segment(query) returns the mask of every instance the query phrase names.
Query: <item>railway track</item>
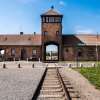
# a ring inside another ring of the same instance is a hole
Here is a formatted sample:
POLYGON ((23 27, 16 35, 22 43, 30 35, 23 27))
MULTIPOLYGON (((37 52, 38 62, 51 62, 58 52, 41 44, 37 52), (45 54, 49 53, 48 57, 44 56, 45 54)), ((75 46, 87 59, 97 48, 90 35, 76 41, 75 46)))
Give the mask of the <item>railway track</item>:
POLYGON ((74 90, 74 89, 71 85, 69 81, 64 77, 60 75, 59 70, 60 69, 56 68, 52 67, 54 68, 47 68, 46 72, 41 84, 40 88, 38 90, 38 94, 35 100, 80 100, 80 98, 78 92, 74 90))

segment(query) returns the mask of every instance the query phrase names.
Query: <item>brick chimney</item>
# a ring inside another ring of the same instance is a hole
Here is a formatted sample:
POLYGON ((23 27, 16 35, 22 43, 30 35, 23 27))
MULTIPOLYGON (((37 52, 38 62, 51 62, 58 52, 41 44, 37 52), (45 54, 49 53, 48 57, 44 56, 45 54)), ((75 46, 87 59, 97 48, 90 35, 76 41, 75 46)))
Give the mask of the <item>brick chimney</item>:
POLYGON ((24 33, 25 32, 20 32, 20 35, 23 35, 24 33))

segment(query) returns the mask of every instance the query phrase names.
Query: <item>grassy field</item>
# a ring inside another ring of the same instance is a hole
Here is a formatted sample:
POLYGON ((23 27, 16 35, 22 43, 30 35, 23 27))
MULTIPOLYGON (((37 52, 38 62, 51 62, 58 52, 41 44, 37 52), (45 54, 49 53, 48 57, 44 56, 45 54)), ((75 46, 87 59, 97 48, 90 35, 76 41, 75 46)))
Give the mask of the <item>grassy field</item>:
POLYGON ((82 75, 86 77, 96 88, 96 89, 100 89, 100 64, 98 67, 88 68, 75 68, 75 70, 79 71, 82 75))

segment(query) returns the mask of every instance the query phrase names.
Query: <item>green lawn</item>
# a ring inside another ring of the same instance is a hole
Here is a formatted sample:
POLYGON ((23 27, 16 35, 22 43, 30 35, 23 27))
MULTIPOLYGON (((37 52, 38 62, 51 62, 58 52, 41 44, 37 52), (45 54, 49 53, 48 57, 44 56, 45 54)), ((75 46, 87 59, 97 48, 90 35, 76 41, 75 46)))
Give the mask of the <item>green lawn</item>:
POLYGON ((82 75, 86 77, 97 89, 100 89, 100 66, 93 68, 75 68, 75 70, 79 71, 82 75))

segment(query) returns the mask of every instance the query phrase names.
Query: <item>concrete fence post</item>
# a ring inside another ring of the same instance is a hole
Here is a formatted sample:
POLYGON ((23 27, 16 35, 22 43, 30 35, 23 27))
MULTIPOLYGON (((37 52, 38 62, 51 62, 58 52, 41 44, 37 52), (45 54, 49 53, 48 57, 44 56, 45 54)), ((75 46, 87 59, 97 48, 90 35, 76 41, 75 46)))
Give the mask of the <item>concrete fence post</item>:
POLYGON ((71 66, 73 65, 69 64, 69 68, 73 67, 71 66))
POLYGON ((27 57, 27 64, 29 60, 27 57))
POLYGON ((92 63, 92 67, 96 67, 95 63, 92 63))
POLYGON ((13 59, 14 63, 15 61, 15 56, 13 59))
POLYGON ((80 65, 81 69, 83 66, 83 64, 81 62, 80 65))
POLYGON ((18 65, 18 68, 21 68, 20 62, 18 65))
POLYGON ((3 66, 4 70, 6 68, 6 64, 4 62, 3 66))
POLYGON ((34 68, 34 64, 32 64, 32 68, 34 68))

